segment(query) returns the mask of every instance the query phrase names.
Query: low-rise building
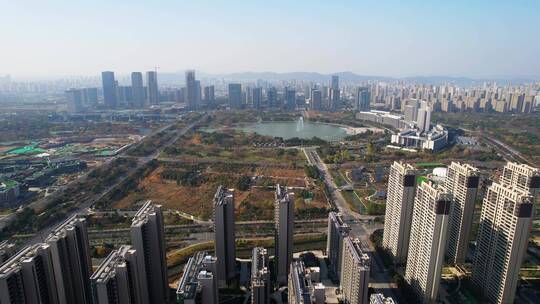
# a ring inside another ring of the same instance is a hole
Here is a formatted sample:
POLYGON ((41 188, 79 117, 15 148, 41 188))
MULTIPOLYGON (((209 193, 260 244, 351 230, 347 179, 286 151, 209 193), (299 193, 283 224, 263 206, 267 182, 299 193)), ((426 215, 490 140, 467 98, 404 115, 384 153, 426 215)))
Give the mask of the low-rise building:
POLYGON ((442 149, 448 145, 448 131, 439 124, 426 133, 421 133, 416 129, 407 129, 392 135, 391 138, 391 143, 394 144, 405 147, 410 148, 438 151, 442 149))
POLYGON ((20 184, 15 181, 9 180, 5 180, 1 182, 0 183, 0 206, 9 206, 14 203, 19 196, 20 194, 20 190, 19 185, 20 184))

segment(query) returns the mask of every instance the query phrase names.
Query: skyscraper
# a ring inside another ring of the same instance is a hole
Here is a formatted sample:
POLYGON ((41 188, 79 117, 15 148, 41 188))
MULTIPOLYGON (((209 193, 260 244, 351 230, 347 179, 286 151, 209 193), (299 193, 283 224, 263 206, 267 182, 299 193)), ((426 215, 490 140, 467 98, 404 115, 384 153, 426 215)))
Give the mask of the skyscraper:
POLYGON ((404 112, 404 120, 411 123, 416 121, 417 119, 418 110, 416 106, 412 105, 405 105, 404 112))
POLYGON ((368 255, 362 251, 360 241, 346 236, 343 241, 343 252, 340 282, 340 287, 343 297, 344 303, 368 303, 368 298, 370 270, 370 259, 368 255))
POLYGON ((330 262, 330 266, 329 269, 333 275, 340 279, 341 271, 342 257, 343 239, 349 235, 350 227, 348 224, 344 223, 341 214, 334 212, 330 212, 328 216, 328 225, 327 248, 327 255, 330 262))
POLYGON ((358 111, 369 111, 370 107, 370 102, 371 98, 369 90, 367 87, 359 87, 356 92, 355 109, 358 111))
POLYGON ((150 303, 164 303, 168 302, 169 290, 167 276, 167 269, 166 265, 164 231, 162 210, 160 205, 154 205, 151 201, 147 201, 138 211, 133 218, 130 230, 131 240, 133 247, 137 252, 136 256, 138 272, 147 274, 141 280, 141 284, 147 286, 148 290, 148 295, 142 297, 144 298, 148 297, 150 303))
POLYGON ((431 107, 428 103, 427 101, 421 101, 421 104, 419 110, 418 108, 417 121, 416 119, 418 128, 421 133, 428 132, 430 131, 431 127, 431 111, 432 111, 431 107))
POLYGON ((268 266, 268 254, 267 250, 261 247, 254 247, 252 253, 251 278, 251 304, 269 304, 270 302, 271 289, 272 285, 270 275, 270 270, 268 266))
POLYGON ((136 304, 150 303, 147 297, 148 293, 146 284, 142 286, 141 281, 147 274, 140 272, 141 267, 138 267, 137 252, 129 246, 120 246, 120 248, 111 252, 90 278, 94 299, 93 304, 121 304, 123 303, 136 304))
POLYGON ((133 104, 133 100, 132 87, 130 86, 118 86, 117 89, 117 94, 118 98, 117 100, 119 105, 125 107, 132 106, 133 104))
POLYGON ((258 87, 256 87, 252 89, 252 99, 253 103, 252 105, 254 109, 260 109, 262 101, 262 88, 258 87))
POLYGON ((339 76, 337 75, 332 75, 331 78, 330 88, 337 90, 339 90, 339 76))
POLYGON ((267 89, 267 97, 268 107, 270 108, 274 108, 278 106, 277 103, 277 90, 275 87, 271 87, 267 89))
POLYGON ((59 303, 58 294, 65 291, 56 285, 51 252, 48 244, 39 243, 25 248, 0 265, 0 303, 4 303, 8 304, 15 303, 59 303))
POLYGON ((200 107, 202 100, 202 98, 201 85, 199 80, 195 80, 195 102, 198 108, 199 107, 200 107))
POLYGON ((84 94, 84 102, 85 102, 87 106, 91 106, 93 107, 97 105, 98 101, 98 89, 96 88, 86 88, 83 90, 84 94))
POLYGON ((472 276, 473 283, 478 287, 483 295, 492 303, 513 303, 519 279, 519 271, 526 253, 530 229, 533 217, 534 195, 538 185, 539 171, 531 166, 508 163, 505 167, 499 182, 494 182, 488 189, 483 201, 477 240, 477 252, 473 263, 472 276))
POLYGON ((50 246, 52 261, 58 293, 58 300, 60 304, 77 303, 91 303, 92 299, 89 280, 91 271, 91 263, 87 231, 86 220, 78 217, 74 215, 55 228, 46 239, 46 243, 50 246))
POLYGON ((131 75, 133 107, 138 108, 143 108, 145 105, 145 94, 143 82, 143 77, 141 72, 132 72, 131 75))
POLYGON ((241 84, 237 83, 230 83, 228 86, 228 92, 229 106, 233 109, 241 109, 242 105, 242 91, 241 84))
POLYGON ((214 304, 218 303, 218 287, 216 273, 216 258, 209 255, 207 252, 199 251, 192 256, 185 265, 176 293, 176 297, 177 303, 190 304, 214 304))
POLYGON ((67 101, 67 110, 72 113, 78 113, 83 111, 83 95, 81 90, 77 89, 70 89, 65 92, 65 93, 67 101))
POLYGON ((284 97, 285 105, 284 103, 285 108, 290 109, 294 109, 296 106, 296 91, 294 88, 286 87, 285 86, 284 97))
POLYGON ((215 100, 214 87, 215 86, 212 85, 204 87, 204 95, 205 103, 206 101, 208 107, 213 108, 215 105, 215 100))
POLYGON ((515 187, 519 189, 527 192, 535 198, 533 199, 538 199, 540 195, 540 170, 531 166, 524 164, 520 164, 512 162, 508 162, 503 169, 501 177, 500 183, 507 187, 515 187))
POLYGON ((328 95, 328 104, 327 109, 332 110, 336 109, 340 101, 340 95, 339 80, 339 76, 335 75, 332 75, 331 80, 330 86, 328 90, 329 94, 328 95))
POLYGON ((189 70, 185 72, 186 92, 185 101, 189 110, 195 110, 198 108, 197 99, 197 89, 195 75, 195 71, 193 70, 189 70))
POLYGON ((340 94, 340 90, 339 88, 335 89, 336 88, 330 88, 329 97, 328 109, 330 110, 334 110, 337 109, 341 99, 340 94))
POLYGON ((312 88, 311 90, 310 105, 311 109, 314 110, 321 110, 322 104, 322 94, 321 90, 312 88))
POLYGON ((235 254, 236 250, 235 241, 234 200, 234 191, 227 189, 222 186, 219 186, 213 200, 214 206, 214 223, 215 245, 215 253, 218 260, 217 263, 217 275, 221 284, 230 282, 236 277, 236 258, 235 254))
POLYGON ((451 207, 453 199, 452 194, 448 192, 442 187, 429 182, 422 182, 418 187, 414 203, 410 236, 409 247, 405 272, 405 278, 416 294, 422 303, 435 303, 437 299, 448 237, 449 217, 451 207))
POLYGON ((305 264, 301 261, 295 261, 290 263, 290 270, 288 282, 288 304, 312 304, 312 287, 310 278, 306 274, 305 264))
POLYGON ((287 281, 288 273, 293 254, 293 239, 294 217, 294 194, 278 184, 276 186, 274 209, 275 241, 275 257, 276 277, 278 284, 286 285, 287 281))
POLYGON ((159 104, 159 94, 157 78, 157 73, 154 71, 147 71, 146 73, 147 85, 147 96, 148 104, 151 105, 155 105, 159 104))
POLYGON ((415 193, 416 183, 416 170, 411 165, 398 162, 394 162, 390 169, 388 183, 387 197, 383 239, 383 246, 389 250, 398 262, 404 262, 407 257, 408 246, 415 193))
POLYGON ((470 240, 474 209, 479 183, 479 171, 474 167, 467 164, 461 164, 456 162, 452 162, 447 171, 447 177, 445 181, 445 188, 454 195, 454 204, 452 204, 449 233, 448 249, 447 254, 448 258, 451 263, 458 264, 464 263, 467 255, 468 245, 470 240))
POLYGON ((106 71, 102 72, 102 80, 103 88, 104 102, 105 106, 110 109, 115 109, 117 106, 117 98, 116 83, 115 79, 114 72, 110 71, 106 71))

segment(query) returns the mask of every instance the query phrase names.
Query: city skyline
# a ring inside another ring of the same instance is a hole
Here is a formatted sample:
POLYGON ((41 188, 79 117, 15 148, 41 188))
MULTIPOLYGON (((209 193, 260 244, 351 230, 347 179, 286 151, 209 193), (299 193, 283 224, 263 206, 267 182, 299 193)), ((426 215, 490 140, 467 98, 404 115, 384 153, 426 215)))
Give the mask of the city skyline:
POLYGON ((399 77, 444 75, 477 78, 539 78, 540 62, 535 55, 540 52, 540 42, 534 39, 534 29, 540 27, 540 22, 534 16, 539 4, 532 1, 522 1, 518 3, 488 2, 483 1, 470 4, 463 1, 433 5, 425 1, 409 2, 405 5, 395 2, 381 4, 372 1, 328 3, 276 3, 271 6, 258 3, 222 2, 212 3, 163 1, 159 3, 79 3, 70 6, 64 1, 41 3, 36 1, 30 4, 10 3, 4 6, 2 18, 8 24, 18 24, 17 28, 7 27, 0 31, 5 42, 4 56, 0 57, 1 74, 11 74, 17 78, 59 77, 73 75, 94 75, 103 70, 112 70, 122 74, 140 70, 153 70, 158 65, 164 73, 193 68, 213 74, 223 74, 241 71, 274 71, 278 72, 309 71, 332 73, 339 71, 352 71, 358 74, 399 77))

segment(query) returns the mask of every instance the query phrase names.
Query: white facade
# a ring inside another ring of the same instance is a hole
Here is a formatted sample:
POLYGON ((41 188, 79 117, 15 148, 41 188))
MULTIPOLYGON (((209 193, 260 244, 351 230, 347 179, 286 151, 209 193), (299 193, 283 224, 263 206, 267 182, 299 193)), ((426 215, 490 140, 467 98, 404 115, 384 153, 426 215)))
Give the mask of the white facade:
POLYGON ((441 126, 437 125, 429 131, 423 132, 423 134, 420 130, 412 129, 408 129, 391 135, 391 143, 410 148, 422 149, 436 151, 440 150, 448 145, 448 131, 441 126))
POLYGON ((329 212, 328 221, 328 227, 327 246, 326 253, 330 262, 330 269, 337 278, 339 278, 341 273, 341 263, 343 243, 343 239, 349 234, 350 228, 348 224, 344 223, 341 214, 334 212, 329 212))
POLYGON ((390 169, 388 183, 386 207, 383 240, 383 247, 387 248, 398 262, 404 262, 407 256, 411 222, 414 200, 416 184, 416 170, 411 165, 398 162, 394 162, 390 169))
POLYGON ((533 216, 533 206, 535 189, 528 186, 536 186, 529 181, 538 179, 525 177, 539 176, 536 168, 510 163, 504 168, 500 183, 494 182, 489 188, 484 198, 480 220, 480 225, 477 240, 477 252, 474 260, 472 274, 473 282, 492 303, 513 303, 519 278, 519 271, 526 253, 529 234, 533 216))
POLYGON ((342 268, 340 282, 340 287, 343 301, 348 304, 357 303, 367 303, 368 301, 369 280, 370 274, 370 259, 368 255, 361 250, 360 240, 346 237, 343 242, 343 247, 342 268))
POLYGON ((422 182, 418 187, 414 203, 409 248, 405 273, 405 278, 416 293, 419 299, 423 303, 435 303, 437 299, 445 253, 448 233, 449 219, 450 210, 452 202, 452 195, 440 187, 438 187, 430 182, 422 182))
POLYGON ((461 164, 456 162, 452 162, 447 171, 447 176, 445 182, 445 188, 453 194, 454 200, 451 210, 450 226, 447 255, 450 262, 456 264, 460 264, 464 263, 466 258, 470 239, 473 219, 474 207, 478 191, 479 183, 479 170, 476 168, 467 164, 461 164))
POLYGON ((540 170, 531 166, 525 164, 521 164, 510 162, 508 162, 506 166, 503 168, 503 172, 501 176, 500 183, 508 187, 515 187, 518 189, 528 192, 537 199, 540 193, 540 170))

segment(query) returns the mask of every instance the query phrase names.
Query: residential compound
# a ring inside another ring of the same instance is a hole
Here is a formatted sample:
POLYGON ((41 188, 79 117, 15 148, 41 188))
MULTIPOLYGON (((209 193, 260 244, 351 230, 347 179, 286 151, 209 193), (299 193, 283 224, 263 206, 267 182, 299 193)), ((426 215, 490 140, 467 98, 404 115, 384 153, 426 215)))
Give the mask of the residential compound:
POLYGON ((407 257, 413 209, 414 200, 416 188, 416 169, 411 165, 398 162, 394 162, 390 169, 389 175, 384 230, 382 246, 386 247, 398 262, 405 262, 407 257))
POLYGON ((540 188, 540 170, 526 165, 521 165, 514 163, 508 163, 504 168, 501 176, 498 182, 494 182, 488 189, 484 197, 480 219, 480 225, 477 240, 477 252, 473 264, 473 270, 472 274, 473 282, 490 302, 497 303, 510 303, 514 302, 519 276, 519 271, 527 250, 529 234, 533 217, 533 208, 535 199, 537 199, 540 188))
MULTIPOLYGON (((441 178, 429 177, 418 177, 418 172, 414 167, 395 162, 391 167, 389 175, 385 224, 382 244, 394 257, 397 263, 402 263, 406 259, 404 276, 421 303, 434 303, 438 301, 442 269, 445 262, 452 264, 463 264, 468 258, 468 248, 471 240, 473 216, 480 185, 480 171, 471 165, 454 162, 446 169, 446 174, 441 178)), ((519 279, 519 271, 526 253, 533 214, 533 202, 538 199, 540 191, 540 170, 527 165, 509 162, 503 169, 499 181, 491 183, 484 195, 472 271, 472 281, 489 303, 513 303, 519 279)))
POLYGON ((50 233, 45 242, 31 245, 12 255, 0 267, 0 303, 15 303, 91 303, 92 297, 89 281, 91 270, 91 265, 87 233, 85 220, 74 216, 62 223, 50 233))
POLYGON ((0 266, 0 303, 60 303, 59 296, 64 290, 58 289, 55 283, 55 274, 52 253, 48 244, 40 243, 25 248, 12 257, 0 266))
MULTIPOLYGON (((367 87, 371 95, 370 106, 375 109, 405 112, 408 101, 414 99, 427 101, 432 107, 434 111, 451 112, 462 112, 469 111, 473 112, 530 113, 536 111, 540 103, 540 90, 538 84, 532 84, 513 86, 505 86, 494 83, 485 83, 481 86, 463 87, 453 84, 432 85, 380 82, 360 85, 367 87)), ((348 95, 355 95, 351 91, 348 95)))
POLYGON ((53 267, 55 276, 56 288, 58 291, 58 298, 60 303, 90 303, 92 299, 89 281, 92 268, 86 220, 75 215, 65 221, 52 231, 45 241, 50 247, 53 267))

